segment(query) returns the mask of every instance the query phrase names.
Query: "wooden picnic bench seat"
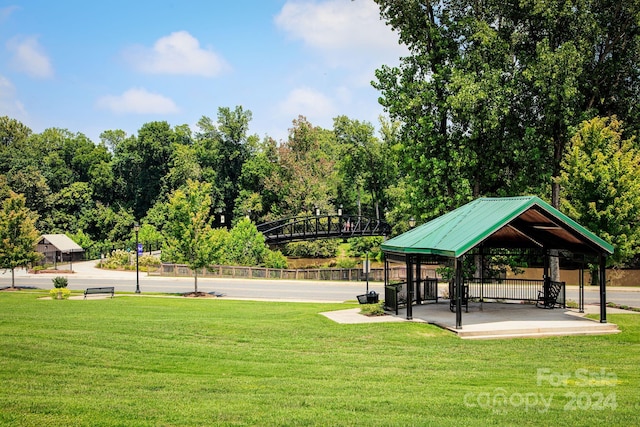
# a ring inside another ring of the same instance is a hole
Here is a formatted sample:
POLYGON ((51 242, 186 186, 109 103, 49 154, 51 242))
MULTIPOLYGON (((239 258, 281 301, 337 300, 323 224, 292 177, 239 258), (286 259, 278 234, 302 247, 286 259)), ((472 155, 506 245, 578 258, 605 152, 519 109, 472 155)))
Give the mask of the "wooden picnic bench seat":
POLYGON ((91 288, 87 288, 84 293, 84 299, 86 299, 87 295, 94 294, 111 294, 111 298, 115 297, 114 296, 114 287, 95 287, 91 288))

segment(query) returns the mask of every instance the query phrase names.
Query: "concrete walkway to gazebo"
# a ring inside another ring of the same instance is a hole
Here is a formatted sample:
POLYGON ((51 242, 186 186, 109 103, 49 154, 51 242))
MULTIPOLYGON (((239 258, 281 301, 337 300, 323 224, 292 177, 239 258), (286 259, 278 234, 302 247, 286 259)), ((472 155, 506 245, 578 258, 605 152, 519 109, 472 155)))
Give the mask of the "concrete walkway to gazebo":
MULTIPOLYGON (((610 334, 620 332, 616 324, 604 323, 584 317, 588 313, 599 313, 599 305, 585 305, 585 314, 579 313, 577 309, 543 309, 527 304, 493 303, 469 303, 469 313, 464 312, 462 329, 455 329, 455 313, 450 312, 448 300, 440 300, 440 302, 413 306, 413 321, 433 324, 453 332, 463 339, 497 339, 504 338, 610 334)), ((393 314, 377 317, 368 317, 360 314, 360 308, 355 309, 321 313, 339 323, 362 323, 392 321, 406 321, 406 310, 401 308, 398 315, 393 314)), ((623 313, 638 314, 630 311, 608 308, 607 313, 623 313)))

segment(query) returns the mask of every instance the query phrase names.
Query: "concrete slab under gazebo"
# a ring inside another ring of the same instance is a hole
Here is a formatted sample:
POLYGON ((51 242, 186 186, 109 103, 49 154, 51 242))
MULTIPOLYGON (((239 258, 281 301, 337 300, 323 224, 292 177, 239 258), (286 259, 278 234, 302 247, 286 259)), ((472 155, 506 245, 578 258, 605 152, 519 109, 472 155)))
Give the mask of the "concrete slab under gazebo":
MULTIPOLYGON (((501 198, 480 198, 444 215, 383 243, 381 247, 385 256, 385 290, 390 286, 388 270, 390 263, 399 262, 406 264, 406 295, 407 319, 412 319, 413 303, 420 304, 423 299, 434 299, 433 288, 437 293, 437 282, 423 278, 421 267, 426 264, 450 263, 453 268, 451 284, 452 309, 456 316, 455 328, 462 328, 462 310, 465 299, 465 281, 479 283, 481 289, 488 282, 483 276, 484 267, 480 269, 480 278, 463 277, 463 261, 466 256, 478 256, 481 260, 486 256, 500 254, 512 255, 527 253, 543 257, 544 275, 538 283, 545 299, 554 285, 549 276, 549 258, 562 255, 566 259, 578 260, 584 270, 585 262, 593 262, 599 264, 600 308, 600 323, 606 323, 606 258, 613 253, 614 247, 536 196, 501 198)), ((582 278, 579 283, 582 296, 584 284, 582 278)))

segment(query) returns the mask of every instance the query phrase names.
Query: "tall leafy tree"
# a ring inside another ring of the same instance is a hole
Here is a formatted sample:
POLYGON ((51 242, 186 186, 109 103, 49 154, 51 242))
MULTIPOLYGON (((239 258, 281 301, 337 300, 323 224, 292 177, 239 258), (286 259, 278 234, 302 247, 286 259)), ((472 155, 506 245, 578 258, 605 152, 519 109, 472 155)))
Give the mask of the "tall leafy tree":
POLYGON ((370 196, 368 204, 373 206, 376 218, 381 218, 381 202, 384 206, 384 191, 390 184, 391 175, 389 172, 394 168, 385 143, 374 136, 374 128, 371 123, 352 120, 345 116, 340 116, 334 119, 334 132, 341 149, 341 153, 339 165, 343 172, 344 184, 349 185, 357 191, 358 207, 358 212, 361 212, 362 191, 367 192, 370 196))
POLYGON ((222 208, 230 215, 234 209, 234 203, 240 192, 239 181, 242 171, 242 167, 248 156, 248 127, 253 115, 250 110, 244 110, 240 105, 233 110, 226 107, 218 108, 217 123, 204 115, 198 122, 199 132, 197 132, 195 144, 197 153, 202 170, 203 179, 208 182, 214 183, 214 205, 222 208))
POLYGON ((194 272, 194 292, 198 294, 198 269, 208 266, 212 263, 216 254, 214 250, 215 245, 210 212, 212 204, 211 193, 211 184, 189 180, 184 188, 175 190, 169 198, 167 209, 168 213, 168 219, 163 231, 165 239, 162 254, 163 259, 179 263, 186 263, 194 272))
POLYGON ((235 226, 229 231, 229 237, 226 248, 227 255, 227 259, 231 264, 238 265, 261 265, 265 259, 269 250, 265 242, 264 236, 259 232, 254 224, 248 218, 243 218, 237 222, 235 226))
POLYGON ((382 16, 399 34, 400 39, 411 51, 397 68, 383 66, 377 71, 374 86, 382 91, 381 101, 393 119, 402 121, 401 136, 405 149, 403 165, 418 190, 411 202, 430 218, 480 195, 504 195, 535 192, 550 196, 554 205, 558 206, 558 187, 551 178, 559 176, 561 160, 572 133, 571 128, 590 116, 615 114, 633 127, 638 121, 640 38, 639 0, 581 0, 561 2, 526 0, 517 2, 456 0, 427 1, 419 0, 377 0, 382 16))
POLYGON ((19 145, 27 140, 32 133, 31 129, 26 126, 19 121, 6 116, 0 116, 0 149, 12 146, 19 145))
POLYGON ((138 132, 137 138, 133 137, 118 139, 123 135, 114 135, 116 142, 114 153, 114 172, 119 183, 124 188, 123 197, 133 209, 136 218, 142 218, 148 210, 156 201, 161 194, 162 181, 170 168, 170 162, 174 149, 175 133, 166 121, 152 122, 144 124, 138 132))
POLYGON ((271 206, 271 211, 274 216, 297 215, 303 213, 311 213, 317 205, 323 212, 335 210, 333 204, 337 190, 338 175, 336 165, 339 152, 333 132, 314 126, 305 118, 301 116, 293 122, 287 142, 280 146, 278 156, 279 160, 278 166, 265 181, 265 188, 277 197, 277 203, 271 206))
POLYGON ((4 200, 0 209, 0 267, 10 269, 12 277, 11 287, 15 288, 15 268, 26 266, 38 260, 40 256, 36 249, 37 240, 39 236, 35 226, 37 215, 32 211, 26 207, 24 196, 11 192, 9 197, 4 200))
POLYGON ((240 179, 240 192, 235 202, 235 214, 236 216, 245 214, 250 211, 254 213, 256 220, 260 221, 265 219, 273 206, 277 204, 278 200, 278 194, 271 189, 265 188, 265 184, 268 177, 272 175, 277 169, 279 160, 278 155, 278 149, 276 141, 269 137, 265 137, 261 142, 256 139, 252 139, 248 141, 248 145, 249 151, 247 160, 243 164, 240 179))
POLYGON ((562 171, 558 181, 562 190, 561 207, 573 218, 614 245, 615 252, 611 263, 620 263, 627 262, 640 251, 640 152, 633 138, 623 139, 622 123, 615 118, 602 118, 598 117, 582 123, 571 140, 562 162, 562 171))

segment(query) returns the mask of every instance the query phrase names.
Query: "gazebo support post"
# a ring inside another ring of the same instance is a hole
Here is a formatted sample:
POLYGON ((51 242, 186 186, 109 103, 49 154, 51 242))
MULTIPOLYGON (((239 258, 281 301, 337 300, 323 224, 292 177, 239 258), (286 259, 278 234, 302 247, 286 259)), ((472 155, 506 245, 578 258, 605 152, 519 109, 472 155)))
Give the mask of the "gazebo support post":
POLYGON ((483 246, 479 246, 480 258, 480 270, 479 274, 480 284, 480 311, 483 311, 484 293, 484 273, 485 267, 484 269, 485 262, 483 246))
POLYGON ((412 312, 413 290, 413 256, 407 255, 406 259, 406 263, 407 275, 406 273, 407 281, 407 299, 406 320, 412 320, 412 312))
POLYGON ((579 311, 580 313, 584 313, 584 266, 585 262, 583 257, 581 264, 580 262, 579 279, 579 311))
POLYGON ((454 275, 455 279, 456 295, 456 329, 462 329, 462 309, 463 287, 463 258, 461 257, 455 259, 454 275))
POLYGON ((600 297, 600 323, 607 323, 606 314, 606 256, 600 255, 599 258, 599 275, 600 297))
POLYGON ((420 255, 416 255, 416 276, 415 280, 416 284, 416 304, 418 305, 422 304, 422 300, 424 297, 424 295, 421 295, 420 284, 421 286, 421 263, 422 261, 420 255))
POLYGON ((544 258, 543 263, 544 261, 543 272, 543 292, 545 304, 546 307, 546 300, 547 302, 549 297, 550 279, 550 260, 551 254, 549 249, 544 249, 544 258))
POLYGON ((384 285, 385 287, 389 285, 389 261, 387 260, 386 253, 383 252, 384 268, 384 285))

